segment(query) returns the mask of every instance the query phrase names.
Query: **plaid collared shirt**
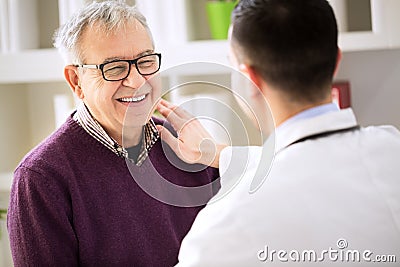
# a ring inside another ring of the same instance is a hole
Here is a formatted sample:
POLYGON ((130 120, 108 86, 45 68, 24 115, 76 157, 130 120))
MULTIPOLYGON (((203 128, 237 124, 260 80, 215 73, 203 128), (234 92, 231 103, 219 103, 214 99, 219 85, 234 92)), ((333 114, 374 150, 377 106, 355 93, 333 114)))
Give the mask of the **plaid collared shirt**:
POLYGON ((151 118, 149 121, 143 128, 141 147, 138 155, 137 159, 130 158, 127 150, 111 137, 107 133, 104 129, 93 117, 90 113, 86 106, 82 102, 82 104, 78 106, 77 110, 73 117, 84 130, 90 135, 120 157, 126 158, 134 161, 137 166, 141 166, 144 161, 148 156, 150 150, 154 144, 159 138, 159 133, 157 129, 153 120, 151 118))

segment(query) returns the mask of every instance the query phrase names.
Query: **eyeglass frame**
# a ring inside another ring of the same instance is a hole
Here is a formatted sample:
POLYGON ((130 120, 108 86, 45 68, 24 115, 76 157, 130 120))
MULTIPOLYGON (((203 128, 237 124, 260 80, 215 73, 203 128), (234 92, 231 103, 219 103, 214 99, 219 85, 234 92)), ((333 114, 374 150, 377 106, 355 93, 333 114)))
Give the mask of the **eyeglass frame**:
POLYGON ((92 69, 97 69, 101 70, 102 76, 104 80, 109 81, 120 81, 126 79, 129 75, 131 71, 131 66, 134 64, 139 74, 143 76, 147 76, 152 75, 156 73, 160 70, 161 64, 161 53, 154 53, 150 54, 147 54, 131 60, 126 60, 120 59, 122 60, 115 60, 100 64, 97 65, 93 64, 75 64, 72 66, 79 67, 80 67, 92 69), (110 63, 114 63, 117 62, 128 62, 129 64, 129 69, 127 75, 123 78, 121 78, 117 80, 110 80, 105 77, 103 69, 105 65, 109 64, 110 63), (158 69, 155 71, 149 74, 142 74, 139 69, 137 62, 141 59, 148 56, 155 56, 153 55, 158 56, 159 62, 158 69))

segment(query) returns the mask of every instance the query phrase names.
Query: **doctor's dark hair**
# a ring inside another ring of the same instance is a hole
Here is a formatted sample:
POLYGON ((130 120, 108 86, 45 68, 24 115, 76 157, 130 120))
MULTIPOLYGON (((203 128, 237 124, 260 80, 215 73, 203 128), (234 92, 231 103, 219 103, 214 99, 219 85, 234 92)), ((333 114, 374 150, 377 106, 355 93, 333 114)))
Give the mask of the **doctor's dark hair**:
POLYGON ((241 0, 235 8, 232 14, 232 45, 235 53, 240 63, 245 63, 251 66, 262 76, 264 80, 285 93, 292 101, 311 102, 323 99, 329 92, 335 70, 338 50, 337 41, 338 36, 336 20, 332 8, 326 0, 241 0))

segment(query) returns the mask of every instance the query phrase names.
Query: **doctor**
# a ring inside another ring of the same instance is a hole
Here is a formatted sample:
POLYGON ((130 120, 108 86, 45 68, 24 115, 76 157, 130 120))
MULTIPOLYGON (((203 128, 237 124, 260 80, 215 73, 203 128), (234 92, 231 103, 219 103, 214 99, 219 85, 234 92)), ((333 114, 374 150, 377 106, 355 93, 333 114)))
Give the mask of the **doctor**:
MULTIPOLYGON (((342 56, 337 45, 338 32, 334 14, 327 0, 241 0, 233 12, 229 41, 232 64, 249 78, 258 88, 248 89, 249 101, 255 112, 264 112, 263 97, 268 101, 276 126, 274 159, 265 182, 253 193, 248 193, 257 166, 248 168, 237 186, 226 196, 211 202, 199 214, 181 246, 178 266, 265 266, 286 264, 300 266, 352 265, 363 266, 370 262, 374 265, 393 266, 387 262, 400 261, 400 253, 400 133, 392 126, 359 127, 352 109, 339 110, 332 102, 331 93, 332 78, 342 56)), ((170 120, 179 134, 178 139, 160 126, 161 136, 181 158, 191 161, 195 159, 206 161, 210 151, 199 151, 209 146, 199 146, 203 139, 210 137, 195 119, 185 124, 191 117, 182 109, 162 100, 158 108, 162 114, 170 120)), ((230 156, 235 149, 219 144, 213 147, 216 156, 212 164, 224 172, 221 181, 239 178, 226 175, 230 156)), ((250 163, 259 161, 262 147, 248 153, 254 156, 250 163)), ((270 167, 268 162, 261 162, 266 170, 270 167)))

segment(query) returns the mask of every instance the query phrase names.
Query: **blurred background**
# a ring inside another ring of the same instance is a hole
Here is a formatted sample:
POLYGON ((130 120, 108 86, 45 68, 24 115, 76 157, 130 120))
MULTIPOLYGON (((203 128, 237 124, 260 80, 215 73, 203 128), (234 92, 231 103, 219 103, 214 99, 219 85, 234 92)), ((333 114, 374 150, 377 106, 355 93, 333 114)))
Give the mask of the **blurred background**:
MULTIPOLYGON (((55 29, 88 0, 0 0, 0 216, 0 266, 12 266, 9 251, 5 222, 5 215, 13 171, 24 155, 59 126, 74 109, 76 102, 63 77, 63 61, 52 45, 52 37, 55 29)), ((339 43, 343 53, 343 59, 335 79, 337 87, 334 91, 335 101, 341 107, 352 106, 361 125, 391 124, 400 128, 400 39, 400 0, 330 0, 337 17, 340 31, 339 36, 339 43)), ((137 4, 147 18, 153 33, 156 44, 156 50, 163 54, 162 70, 166 70, 177 65, 196 61, 214 63, 216 67, 182 68, 172 72, 165 71, 162 75, 164 89, 190 81, 209 81, 229 88, 231 80, 227 49, 226 32, 233 1, 189 0, 126 0, 131 5, 137 4)), ((228 90, 221 90, 214 86, 200 86, 192 84, 171 92, 166 97, 176 104, 188 102, 185 107, 196 113, 208 108, 226 122, 226 131, 235 135, 236 129, 235 114, 240 114, 228 90), (205 97, 222 101, 233 106, 233 110, 220 111, 191 100, 205 97)), ((210 128, 217 137, 224 138, 220 129, 211 123, 210 128)), ((257 145, 257 136, 250 136, 251 142, 257 145)), ((253 127, 244 119, 246 129, 253 127)))

